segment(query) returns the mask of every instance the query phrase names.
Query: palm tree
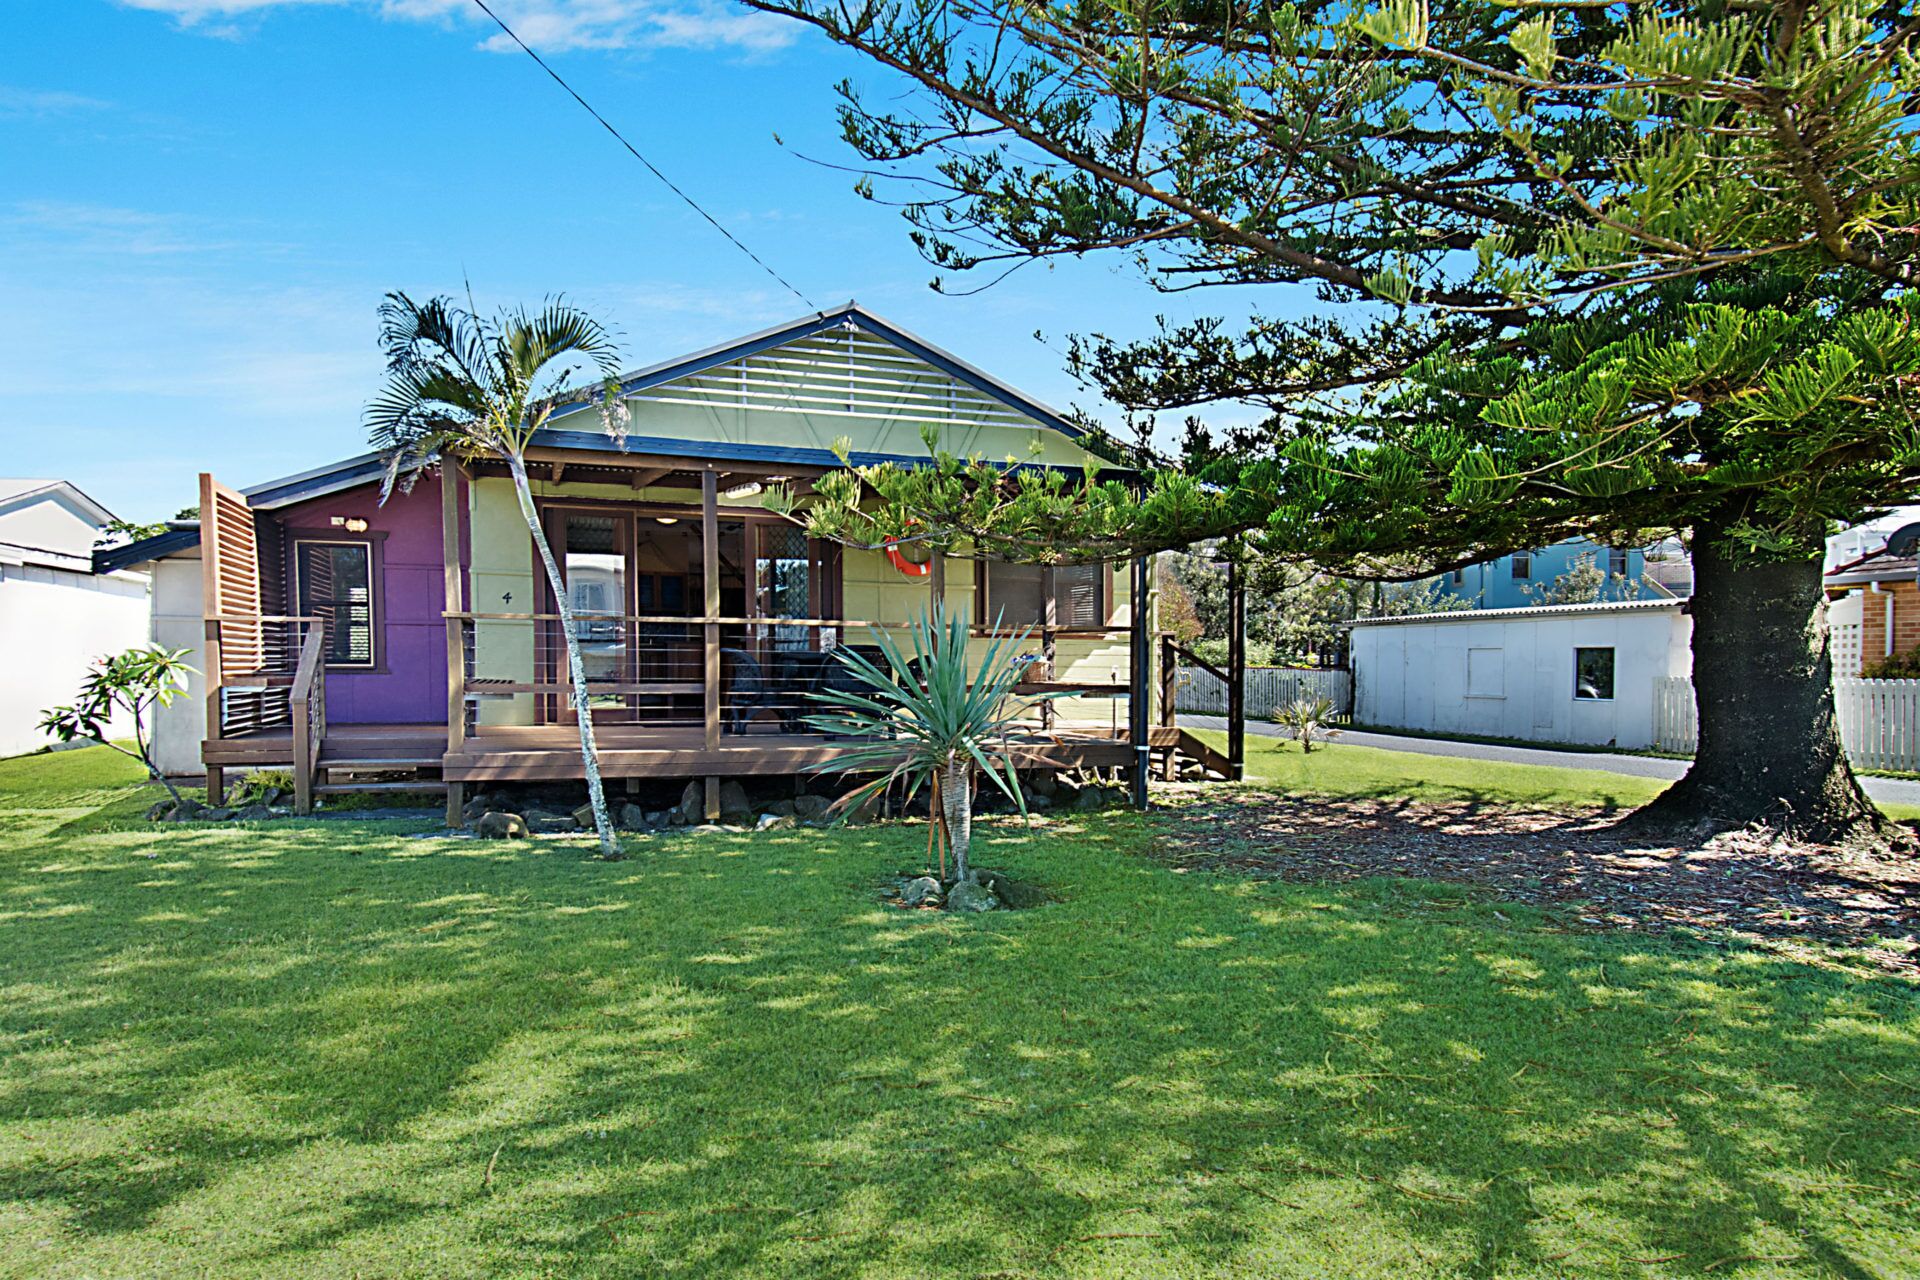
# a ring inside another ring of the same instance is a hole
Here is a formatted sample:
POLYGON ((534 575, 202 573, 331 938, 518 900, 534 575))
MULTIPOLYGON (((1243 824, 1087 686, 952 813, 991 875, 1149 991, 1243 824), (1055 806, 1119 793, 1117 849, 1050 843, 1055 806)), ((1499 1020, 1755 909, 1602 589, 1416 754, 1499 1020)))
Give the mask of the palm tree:
MULTIPOLYGON (((615 443, 624 445, 626 412, 617 394, 615 349, 611 337, 596 319, 556 298, 536 312, 513 308, 489 319, 443 295, 418 304, 402 292, 392 292, 380 307, 380 342, 387 359, 387 384, 364 412, 370 437, 385 459, 382 501, 398 486, 405 489, 435 460, 496 458, 507 464, 522 512, 556 599, 565 644, 589 798, 603 857, 622 856, 605 801, 580 649, 567 589, 535 508, 524 453, 580 368, 558 365, 572 355, 590 361, 605 385, 600 401, 603 423, 615 443)), ((445 470, 442 483, 454 482, 445 470)))
POLYGON ((1009 637, 995 632, 978 668, 968 660, 969 623, 937 602, 909 626, 916 654, 910 658, 884 630, 874 633, 886 665, 876 664, 848 645, 834 652, 858 688, 820 690, 808 696, 837 710, 806 717, 807 724, 826 733, 864 738, 868 741, 838 754, 827 767, 840 773, 878 771, 878 776, 842 799, 841 807, 856 808, 903 778, 909 798, 930 782, 935 809, 954 857, 956 879, 968 880, 973 783, 977 769, 1026 814, 1026 803, 1005 741, 1023 713, 1060 693, 1016 697, 1015 688, 1033 659, 1018 653, 1027 633, 1009 637))

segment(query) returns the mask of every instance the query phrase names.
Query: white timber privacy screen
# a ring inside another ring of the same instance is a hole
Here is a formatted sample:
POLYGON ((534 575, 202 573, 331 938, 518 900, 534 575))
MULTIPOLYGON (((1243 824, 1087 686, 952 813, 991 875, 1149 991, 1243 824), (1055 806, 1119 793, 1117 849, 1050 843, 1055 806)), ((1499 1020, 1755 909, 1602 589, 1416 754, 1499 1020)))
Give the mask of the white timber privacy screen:
MULTIPOLYGON (((1849 759, 1856 768, 1910 771, 1920 770, 1920 680, 1835 679, 1834 690, 1841 740, 1849 759)), ((1682 753, 1692 753, 1697 743, 1697 722, 1692 684, 1686 678, 1662 678, 1655 681, 1654 736, 1657 749, 1682 753)))
MULTIPOLYGON (((1248 667, 1245 674, 1246 716, 1250 719, 1268 719, 1277 710, 1299 697, 1325 697, 1333 703, 1337 717, 1346 718, 1352 710, 1352 679, 1349 671, 1279 667, 1248 667)), ((1221 715, 1228 713, 1226 684, 1211 672, 1184 664, 1180 671, 1176 700, 1177 711, 1221 715)))

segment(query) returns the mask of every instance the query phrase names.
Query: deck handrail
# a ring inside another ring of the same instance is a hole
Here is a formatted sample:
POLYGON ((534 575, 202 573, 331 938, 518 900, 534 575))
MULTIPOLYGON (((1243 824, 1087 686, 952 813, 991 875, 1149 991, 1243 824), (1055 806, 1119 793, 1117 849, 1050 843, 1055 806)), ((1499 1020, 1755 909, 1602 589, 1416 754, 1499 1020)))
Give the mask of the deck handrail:
MULTIPOLYGON (((776 626, 827 629, 865 628, 893 630, 907 630, 916 624, 910 622, 893 622, 859 619, 833 619, 687 615, 639 615, 604 613, 575 613, 574 622, 613 622, 654 625, 776 626)), ((1063 627, 1034 624, 1023 627, 996 627, 974 622, 969 627, 974 634, 983 635, 997 631, 1006 637, 1025 631, 1031 639, 1045 635, 1061 639, 1102 638, 1131 635, 1131 628, 1124 626, 1100 627, 1063 627)), ((513 613, 450 611, 441 616, 451 621, 476 622, 557 622, 564 620, 558 613, 513 613)))
POLYGON ((317 619, 303 619, 308 622, 290 694, 295 811, 306 815, 312 808, 313 782, 326 723, 324 664, 325 631, 317 619))
POLYGON ((1184 658, 1187 662, 1212 674, 1224 684, 1230 683, 1230 677, 1223 669, 1200 657, 1190 649, 1177 643, 1168 644, 1169 651, 1179 657, 1184 658))

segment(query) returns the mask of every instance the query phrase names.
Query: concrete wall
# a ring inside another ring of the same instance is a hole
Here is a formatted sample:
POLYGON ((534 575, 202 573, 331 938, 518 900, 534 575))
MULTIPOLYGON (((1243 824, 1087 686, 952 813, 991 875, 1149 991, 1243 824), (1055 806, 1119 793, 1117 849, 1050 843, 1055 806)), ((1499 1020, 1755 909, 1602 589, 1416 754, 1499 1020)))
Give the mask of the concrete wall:
POLYGON ((157 763, 168 776, 195 777, 205 773, 200 750, 206 731, 205 631, 202 615, 203 602, 200 558, 197 551, 153 563, 149 635, 151 642, 171 650, 186 649, 193 669, 186 695, 156 713, 153 740, 157 763))
MULTIPOLYGON (((0 757, 38 750, 50 741, 36 725, 47 707, 71 702, 93 659, 143 644, 147 638, 148 588, 145 578, 131 573, 102 577, 75 571, 9 563, 0 566, 0 670, 0 757)), ((115 736, 131 733, 131 723, 120 719, 111 726, 115 736)))
POLYGON ((1676 609, 1545 613, 1516 618, 1477 619, 1471 614, 1445 616, 1429 621, 1355 626, 1352 635, 1356 722, 1425 731, 1640 749, 1653 742, 1653 682, 1657 677, 1690 675, 1691 620, 1676 609), (1605 700, 1575 699, 1574 652, 1577 647, 1612 647, 1615 651, 1614 698, 1605 700))

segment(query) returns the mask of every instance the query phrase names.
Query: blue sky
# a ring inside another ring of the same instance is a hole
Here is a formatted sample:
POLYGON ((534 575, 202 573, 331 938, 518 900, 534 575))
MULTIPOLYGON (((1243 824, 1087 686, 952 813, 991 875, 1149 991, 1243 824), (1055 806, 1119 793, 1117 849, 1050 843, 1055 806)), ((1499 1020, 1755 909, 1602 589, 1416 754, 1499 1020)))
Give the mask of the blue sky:
MULTIPOLYGON (((383 291, 446 292, 470 275, 483 306, 564 292, 617 327, 628 365, 644 364, 807 311, 662 188, 517 51, 501 51, 469 0, 0 0, 0 435, 7 443, 0 474, 68 477, 124 516, 154 519, 191 502, 200 468, 243 486, 365 449, 358 411, 379 380, 373 313, 383 291)), ((500 0, 495 6, 654 161, 820 306, 856 298, 1049 402, 1101 407, 1062 372, 1061 338, 1072 331, 1145 332, 1156 314, 1185 318, 1205 299, 1157 296, 1114 259, 1031 267, 978 297, 937 295, 897 213, 854 196, 851 176, 801 159, 851 160, 834 132, 832 83, 845 76, 888 89, 886 75, 792 26, 709 0, 500 0)))

